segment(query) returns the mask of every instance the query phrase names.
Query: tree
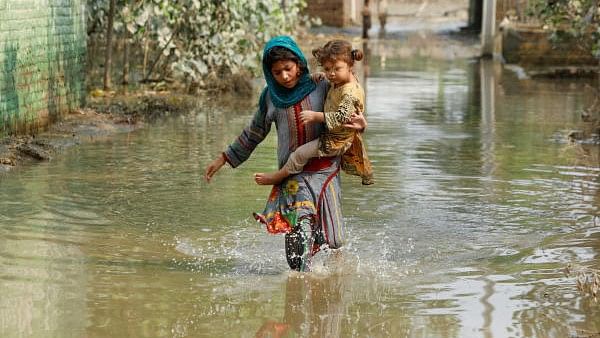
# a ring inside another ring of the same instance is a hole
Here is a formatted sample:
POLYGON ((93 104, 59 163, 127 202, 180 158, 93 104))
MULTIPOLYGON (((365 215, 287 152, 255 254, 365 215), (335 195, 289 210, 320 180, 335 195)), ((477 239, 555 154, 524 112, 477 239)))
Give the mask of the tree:
POLYGON ((544 26, 544 28, 552 32, 551 38, 556 40, 565 39, 576 39, 582 48, 589 50, 600 60, 600 13, 599 0, 533 0, 530 5, 531 15, 541 20, 544 26))
MULTIPOLYGON (((88 0, 88 22, 88 27, 95 27, 90 33, 90 39, 96 39, 104 31, 97 27, 108 27, 111 17, 110 12, 111 4, 115 4, 114 21, 114 28, 107 31, 107 36, 114 31, 119 37, 130 37, 131 44, 143 47, 146 56, 144 78, 154 80, 163 79, 168 75, 187 82, 194 82, 201 86, 208 86, 207 79, 235 74, 243 70, 259 71, 261 48, 272 36, 292 33, 302 21, 307 19, 300 12, 306 5, 304 0, 184 0, 178 1, 164 0, 131 1, 127 0, 88 0), (109 12, 107 21, 97 12, 109 12)), ((109 53, 107 45, 107 57, 109 53)))
POLYGON ((116 4, 116 0, 110 0, 108 16, 106 33, 106 52, 105 57, 104 80, 104 90, 109 90, 111 86, 111 79, 110 75, 112 62, 112 47, 113 43, 112 39, 115 8, 116 4))
MULTIPOLYGON (((558 41, 565 39, 574 39, 582 49, 591 51, 598 61, 600 67, 600 0, 533 0, 531 4, 531 14, 535 17, 540 18, 545 28, 551 32, 551 40, 558 41)), ((583 110, 581 114, 584 122, 593 122, 593 128, 594 132, 600 131, 600 119, 597 118, 600 113, 600 102, 597 97, 600 97, 600 78, 596 89, 592 88, 596 93, 596 100, 590 106, 583 110)))

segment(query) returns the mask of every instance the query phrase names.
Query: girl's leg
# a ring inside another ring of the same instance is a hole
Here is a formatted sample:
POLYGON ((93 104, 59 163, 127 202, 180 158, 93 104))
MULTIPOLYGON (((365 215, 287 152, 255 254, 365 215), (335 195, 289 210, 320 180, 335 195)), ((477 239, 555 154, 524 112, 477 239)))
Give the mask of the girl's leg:
POLYGON ((285 235, 285 245, 287 262, 291 269, 304 272, 310 271, 310 265, 313 253, 312 251, 314 240, 311 218, 304 218, 299 220, 292 232, 285 235))

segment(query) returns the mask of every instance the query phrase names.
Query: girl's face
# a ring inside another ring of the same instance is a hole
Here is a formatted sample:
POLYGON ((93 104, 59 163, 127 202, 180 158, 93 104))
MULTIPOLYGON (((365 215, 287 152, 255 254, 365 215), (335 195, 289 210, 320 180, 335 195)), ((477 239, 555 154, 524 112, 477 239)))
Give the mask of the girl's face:
POLYGON ((294 88, 298 82, 300 78, 301 72, 299 65, 295 62, 290 60, 281 60, 273 63, 271 68, 271 72, 277 83, 282 86, 289 89, 294 88))
POLYGON ((347 83, 351 81, 353 76, 352 72, 352 68, 349 64, 342 60, 326 60, 322 65, 323 69, 328 80, 335 85, 341 85, 347 83))

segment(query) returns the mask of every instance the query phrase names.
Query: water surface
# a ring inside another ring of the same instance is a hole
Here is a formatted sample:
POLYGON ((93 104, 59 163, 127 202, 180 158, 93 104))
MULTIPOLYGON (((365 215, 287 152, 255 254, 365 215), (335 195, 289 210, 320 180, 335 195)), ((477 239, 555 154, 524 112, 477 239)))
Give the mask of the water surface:
POLYGON ((104 141, 90 142, 68 150, 50 162, 18 170, 0 178, 0 335, 4 337, 218 336, 379 337, 547 337, 584 336, 600 332, 600 306, 576 290, 574 278, 562 273, 568 263, 599 269, 600 229, 594 221, 598 213, 598 147, 564 143, 566 131, 579 126, 579 112, 591 98, 585 89, 586 79, 519 79, 518 73, 493 64, 462 57, 388 51, 374 45, 367 80, 369 129, 366 138, 378 183, 364 188, 356 178, 343 175, 344 215, 348 224, 349 241, 339 254, 319 254, 312 275, 289 273, 285 260, 282 237, 270 235, 250 217, 252 211, 261 211, 270 188, 257 186, 251 181, 253 172, 274 169, 276 140, 270 136, 241 168, 221 170, 210 185, 201 181, 203 167, 231 141, 252 116, 252 109, 201 105, 188 114, 104 141))

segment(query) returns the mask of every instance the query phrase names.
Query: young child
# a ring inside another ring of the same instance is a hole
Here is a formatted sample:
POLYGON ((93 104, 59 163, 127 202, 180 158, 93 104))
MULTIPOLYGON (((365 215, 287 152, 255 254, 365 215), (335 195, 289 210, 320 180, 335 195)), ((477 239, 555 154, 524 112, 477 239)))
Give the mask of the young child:
POLYGON ((349 42, 344 40, 332 40, 320 48, 313 50, 313 54, 323 69, 330 84, 324 107, 324 112, 306 111, 301 112, 301 119, 303 123, 325 123, 327 129, 320 137, 301 146, 291 153, 286 163, 280 170, 270 173, 255 173, 255 181, 262 185, 273 185, 278 184, 290 175, 300 173, 311 158, 316 157, 330 157, 342 155, 342 169, 350 174, 360 176, 364 185, 373 184, 372 168, 365 149, 361 133, 354 129, 347 128, 343 125, 349 122, 354 114, 359 114, 364 111, 365 95, 353 72, 354 62, 362 60, 363 56, 362 50, 353 49, 349 42))

